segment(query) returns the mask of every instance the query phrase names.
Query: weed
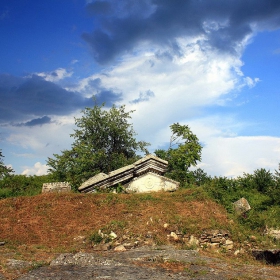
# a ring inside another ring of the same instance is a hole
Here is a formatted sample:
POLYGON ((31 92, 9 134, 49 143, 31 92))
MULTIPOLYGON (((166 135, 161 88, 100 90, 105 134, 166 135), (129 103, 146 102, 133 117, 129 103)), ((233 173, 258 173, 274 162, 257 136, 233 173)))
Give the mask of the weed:
POLYGON ((89 237, 89 239, 92 243, 97 244, 98 244, 102 242, 103 238, 98 232, 96 232, 92 233, 89 237))
POLYGON ((156 197, 150 194, 142 194, 144 195, 139 195, 139 200, 142 201, 156 201, 160 200, 156 197))
POLYGON ((114 220, 110 222, 110 225, 114 227, 115 228, 121 228, 122 229, 126 226, 126 222, 124 221, 114 220))
POLYGON ((35 269, 48 265, 48 263, 44 261, 35 261, 32 263, 31 270, 35 269))

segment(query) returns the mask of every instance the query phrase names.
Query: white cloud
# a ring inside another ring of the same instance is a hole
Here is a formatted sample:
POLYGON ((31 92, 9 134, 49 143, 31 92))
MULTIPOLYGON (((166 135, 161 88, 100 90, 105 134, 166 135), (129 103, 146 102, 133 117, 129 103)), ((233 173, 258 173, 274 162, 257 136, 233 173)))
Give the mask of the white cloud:
POLYGON ((113 67, 103 70, 103 72, 92 76, 82 80, 77 90, 86 92, 91 81, 99 78, 103 88, 109 89, 115 92, 121 92, 123 97, 122 104, 128 104, 127 107, 136 111, 133 115, 133 122, 135 129, 138 133, 140 139, 144 139, 152 143, 154 148, 163 142, 161 135, 163 131, 172 123, 194 118, 200 116, 202 109, 207 106, 218 105, 224 105, 229 97, 231 92, 244 83, 241 70, 242 62, 239 57, 228 54, 220 54, 210 48, 201 48, 201 38, 188 39, 188 40, 181 38, 177 40, 180 47, 182 55, 177 56, 172 53, 172 49, 161 49, 154 47, 143 45, 135 51, 133 55, 127 55, 123 57, 121 62, 113 67), (147 101, 139 102, 132 104, 132 100, 139 100, 139 96, 148 91, 153 92, 153 97, 147 101))
POLYGON ((63 68, 59 68, 55 70, 50 72, 43 72, 33 73, 43 78, 47 81, 53 82, 57 82, 64 79, 72 76, 73 74, 73 72, 69 72, 65 69, 63 68))
MULTIPOLYGON (((280 139, 275 137, 255 136, 240 136, 250 124, 239 121, 235 115, 214 115, 205 113, 205 109, 214 106, 226 106, 235 96, 237 91, 255 86, 259 82, 258 78, 245 77, 241 70, 243 63, 240 59, 241 55, 221 54, 209 48, 202 48, 198 42, 200 38, 196 38, 192 40, 177 39, 183 55, 175 56, 171 49, 161 49, 149 46, 143 45, 131 55, 123 56, 119 63, 87 78, 82 80, 76 88, 71 90, 79 91, 88 96, 92 95, 93 88, 90 84, 92 80, 100 79, 100 87, 115 92, 121 92, 123 99, 120 103, 127 104, 127 109, 137 110, 132 114, 132 121, 139 140, 144 140, 152 143, 150 151, 167 144, 170 134, 169 125, 175 122, 189 124, 192 131, 197 134, 204 147, 202 153, 202 162, 198 165, 211 175, 224 176, 236 176, 241 175, 245 172, 252 172, 258 168, 276 169, 280 158, 280 139)), ((32 149, 41 156, 50 157, 64 149, 68 149, 73 141, 69 136, 73 131, 74 116, 80 116, 75 114, 71 116, 54 118, 55 122, 34 128, 20 127, 10 135, 9 141, 23 147, 32 149)), ((32 168, 28 167, 24 169, 25 174, 36 174, 36 172, 46 172, 45 166, 36 163, 32 168)), ((57 72, 57 80, 71 75, 64 68, 57 72)), ((50 80, 52 75, 44 73, 43 77, 50 80)))
POLYGON ((36 162, 33 167, 28 167, 26 166, 24 170, 21 174, 24 175, 36 175, 38 176, 47 174, 48 169, 47 165, 43 164, 39 163, 41 162, 36 162))
POLYGON ((277 152, 277 148, 280 144, 280 138, 264 136, 242 136, 237 137, 225 138, 216 138, 214 137, 207 140, 207 144, 203 151, 203 157, 202 161, 204 164, 205 170, 211 174, 219 176, 220 175, 232 177, 231 176, 243 175, 243 172, 250 173, 257 169, 262 168, 270 169, 272 171, 277 168, 280 156, 280 151, 277 152))
POLYGON ((261 168, 265 168, 271 170, 272 172, 277 169, 280 157, 280 138, 276 137, 262 136, 239 136, 240 132, 249 125, 243 122, 239 122, 235 117, 225 119, 221 116, 199 119, 190 122, 190 126, 192 130, 198 137, 202 141, 204 146, 202 152, 202 160, 197 167, 204 169, 208 174, 218 176, 224 176, 233 177, 240 176, 244 173, 253 173, 254 170, 261 168))
POLYGON ((56 153, 60 154, 62 150, 69 149, 74 140, 70 136, 71 133, 73 133, 74 125, 74 116, 79 116, 80 113, 76 112, 76 113, 70 116, 66 116, 58 117, 52 116, 53 122, 46 124, 42 126, 26 127, 9 127, 9 135, 6 140, 13 149, 15 151, 21 151, 19 152, 13 152, 14 159, 18 164, 13 166, 15 166, 17 173, 19 169, 29 169, 31 168, 22 167, 22 165, 33 165, 35 161, 40 161, 44 160, 46 161, 48 157, 53 157, 53 154, 56 153), (15 159, 20 157, 20 160, 15 159))

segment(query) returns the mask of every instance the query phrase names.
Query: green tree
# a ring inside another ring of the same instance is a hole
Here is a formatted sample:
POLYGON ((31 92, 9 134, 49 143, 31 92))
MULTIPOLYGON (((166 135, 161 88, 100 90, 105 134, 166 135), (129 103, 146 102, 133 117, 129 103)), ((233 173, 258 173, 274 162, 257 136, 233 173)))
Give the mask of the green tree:
POLYGON ((172 134, 170 140, 169 148, 167 150, 159 149, 155 151, 156 155, 161 158, 168 161, 168 169, 166 175, 167 176, 182 183, 186 182, 188 178, 188 171, 191 166, 196 166, 197 162, 201 160, 201 154, 202 148, 196 135, 191 132, 190 128, 186 125, 180 125, 179 123, 175 123, 170 126, 172 134))
POLYGON ((262 168, 254 171, 253 178, 253 182, 254 180, 255 187, 259 192, 266 193, 269 189, 271 187, 274 185, 274 180, 273 175, 270 171, 263 168, 262 168))
POLYGON ((143 141, 135 141, 136 134, 131 123, 129 123, 130 116, 133 111, 126 111, 124 105, 119 107, 113 106, 108 111, 104 107, 104 103, 100 106, 95 104, 93 108, 85 108, 82 112, 83 114, 81 118, 76 118, 75 123, 77 127, 70 136, 75 139, 71 149, 62 151, 62 155, 54 154, 54 158, 48 158, 47 164, 50 168, 49 171, 56 180, 67 181, 71 183, 76 188, 84 181, 98 173, 103 172, 107 173, 116 169, 132 163, 140 157, 136 155, 136 151, 148 153, 146 148, 149 144, 143 141))
POLYGON ((4 162, 3 161, 4 155, 3 157, 2 151, 0 148, 0 179, 1 179, 9 175, 14 172, 12 168, 5 166, 4 162))

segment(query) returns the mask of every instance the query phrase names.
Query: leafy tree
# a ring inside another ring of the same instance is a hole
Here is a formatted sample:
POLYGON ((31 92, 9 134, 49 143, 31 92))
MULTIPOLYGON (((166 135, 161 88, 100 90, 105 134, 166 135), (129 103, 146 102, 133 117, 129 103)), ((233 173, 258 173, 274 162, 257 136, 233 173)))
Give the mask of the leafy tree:
POLYGON ((131 123, 129 123, 130 115, 133 111, 126 111, 124 105, 119 107, 113 106, 108 110, 105 109, 103 104, 99 107, 96 103, 93 108, 86 108, 82 111, 83 117, 74 119, 77 127, 70 136, 75 139, 71 149, 62 151, 62 155, 54 154, 54 158, 48 158, 47 165, 51 167, 49 170, 55 179, 70 182, 72 186, 77 187, 84 181, 98 173, 103 172, 107 173, 116 169, 132 163, 139 158, 136 154, 137 151, 148 153, 146 148, 149 144, 143 141, 136 141, 135 136, 136 134, 131 123))
POLYGON ((188 171, 191 166, 196 166, 197 162, 201 160, 201 154, 202 148, 196 135, 191 132, 190 128, 186 125, 180 125, 179 123, 175 123, 170 126, 172 134, 170 140, 169 148, 167 150, 159 149, 155 151, 156 155, 161 158, 168 161, 168 170, 166 176, 179 181, 182 183, 186 182, 188 178, 188 171))
POLYGON ((2 155, 2 151, 0 148, 0 179, 2 179, 7 176, 14 172, 12 168, 5 166, 4 162, 3 161, 4 156, 2 155))
POLYGON ((263 168, 262 168, 254 171, 253 177, 255 186, 258 191, 264 193, 268 191, 268 189, 274 185, 274 181, 273 174, 269 171, 263 168))
POLYGON ((211 176, 206 173, 203 169, 199 168, 195 170, 190 172, 193 176, 194 182, 193 180, 193 184, 198 185, 196 186, 200 186, 210 182, 212 178, 211 177, 211 176))

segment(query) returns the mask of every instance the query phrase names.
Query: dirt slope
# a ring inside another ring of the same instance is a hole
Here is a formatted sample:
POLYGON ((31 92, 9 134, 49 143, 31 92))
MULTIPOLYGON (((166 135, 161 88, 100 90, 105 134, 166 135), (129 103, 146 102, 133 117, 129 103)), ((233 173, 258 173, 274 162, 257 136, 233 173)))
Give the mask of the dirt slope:
MULTIPOLYGON (((193 189, 169 193, 139 194, 76 194, 72 193, 64 194, 44 194, 32 197, 19 197, 0 200, 0 241, 5 242, 5 246, 0 246, 0 278, 13 279, 33 268, 48 264, 62 252, 74 253, 79 252, 92 252, 94 237, 99 230, 108 234, 112 231, 117 235, 117 240, 127 236, 132 241, 138 240, 142 245, 150 242, 159 246, 169 243, 167 235, 170 230, 198 236, 205 230, 214 229, 223 229, 231 231, 234 225, 228 219, 226 211, 220 206, 204 196, 203 192, 193 189), (19 267, 11 267, 10 263, 16 263, 19 267), (17 263, 17 260, 30 262, 26 263, 17 263), (168 231, 163 224, 169 224, 168 231)), ((225 253, 224 258, 232 258, 233 252, 228 257, 225 253)))

